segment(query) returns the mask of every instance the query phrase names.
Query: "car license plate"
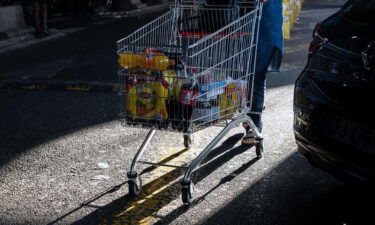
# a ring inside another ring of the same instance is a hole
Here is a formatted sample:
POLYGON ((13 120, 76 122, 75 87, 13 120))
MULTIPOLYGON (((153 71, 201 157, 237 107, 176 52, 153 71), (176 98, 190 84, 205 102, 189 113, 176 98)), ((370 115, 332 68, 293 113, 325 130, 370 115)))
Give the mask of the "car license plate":
POLYGON ((370 129, 364 127, 358 124, 340 117, 336 117, 332 119, 331 128, 331 136, 338 141, 365 152, 375 155, 374 132, 370 129))

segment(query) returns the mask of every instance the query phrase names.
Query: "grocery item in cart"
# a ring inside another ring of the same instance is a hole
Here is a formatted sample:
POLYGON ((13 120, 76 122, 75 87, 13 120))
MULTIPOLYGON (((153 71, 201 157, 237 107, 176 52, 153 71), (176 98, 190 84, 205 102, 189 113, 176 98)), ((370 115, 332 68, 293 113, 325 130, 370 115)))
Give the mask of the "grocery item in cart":
POLYGON ((169 57, 162 53, 157 51, 156 49, 146 48, 143 52, 139 53, 134 53, 130 52, 120 53, 119 55, 119 59, 118 61, 121 66, 126 69, 139 67, 140 68, 150 70, 161 70, 161 71, 165 70, 169 67, 175 65, 175 60, 169 58, 169 57))
POLYGON ((246 108, 247 107, 248 95, 247 96, 248 91, 248 87, 249 85, 247 81, 243 80, 238 80, 236 81, 237 89, 237 97, 239 101, 239 108, 242 109, 246 108))
POLYGON ((142 55, 136 54, 132 53, 134 52, 127 51, 129 52, 121 53, 119 55, 118 62, 122 67, 126 69, 135 68, 141 65, 142 57, 142 55))
POLYGON ((220 96, 220 104, 221 116, 225 116, 225 118, 231 118, 233 117, 233 113, 237 110, 238 102, 238 88, 236 84, 237 83, 231 82, 230 83, 226 85, 224 89, 224 93, 220 96))
POLYGON ((224 93, 224 88, 226 84, 226 81, 214 81, 214 82, 199 84, 198 89, 201 95, 200 95, 199 99, 205 100, 203 99, 207 99, 206 100, 217 98, 217 96, 218 96, 224 93))
POLYGON ((178 96, 181 86, 176 73, 174 70, 166 70, 164 71, 163 72, 163 76, 164 80, 168 83, 168 98, 174 97, 178 96))
POLYGON ((205 101, 198 101, 195 106, 192 113, 192 119, 195 120, 203 122, 211 122, 219 119, 220 117, 220 113, 219 109, 218 100, 216 99, 211 99, 213 100, 205 101))
MULTIPOLYGON (((205 71, 205 73, 200 76, 199 76, 198 80, 200 84, 209 83, 214 82, 217 78, 216 79, 216 74, 211 70, 207 70, 209 71, 205 71)), ((197 70, 196 68, 195 70, 197 70)))
POLYGON ((196 105, 196 98, 199 94, 198 90, 198 86, 196 82, 186 83, 182 84, 178 97, 178 98, 169 100, 168 111, 170 115, 170 119, 172 123, 172 128, 185 131, 189 128, 192 115, 193 109, 196 105))
POLYGON ((145 48, 143 52, 141 64, 141 68, 155 70, 165 70, 170 66, 174 66, 175 64, 175 60, 171 59, 167 56, 156 49, 154 48, 145 48))
POLYGON ((133 120, 137 119, 146 120, 166 120, 168 117, 166 102, 169 93, 168 88, 169 84, 161 77, 150 76, 140 75, 132 75, 127 77, 127 94, 126 105, 128 114, 133 120))
POLYGON ((185 105, 192 106, 194 106, 196 103, 196 96, 199 95, 198 89, 198 85, 196 84, 183 84, 183 85, 180 91, 180 102, 185 105))
POLYGON ((243 80, 238 80, 234 82, 232 79, 228 79, 228 84, 227 84, 224 89, 224 93, 220 96, 219 106, 220 105, 221 116, 225 116, 225 118, 231 118, 233 117, 233 113, 240 109, 242 109, 246 107, 247 99, 246 90, 247 92, 247 82, 243 80))

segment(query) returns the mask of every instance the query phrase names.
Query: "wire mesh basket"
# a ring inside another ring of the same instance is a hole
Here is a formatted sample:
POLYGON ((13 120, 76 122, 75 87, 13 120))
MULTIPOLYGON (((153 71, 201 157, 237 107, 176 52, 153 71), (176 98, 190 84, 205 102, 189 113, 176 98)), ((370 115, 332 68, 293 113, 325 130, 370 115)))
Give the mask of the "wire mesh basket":
POLYGON ((244 113, 250 104, 252 77, 254 71, 256 40, 256 29, 257 11, 251 11, 255 5, 254 1, 242 7, 195 5, 176 5, 168 12, 139 29, 127 37, 118 41, 119 73, 121 84, 120 93, 123 97, 122 115, 126 124, 139 125, 171 129, 186 132, 193 132, 206 126, 214 124, 223 119, 230 119, 235 113, 244 113))

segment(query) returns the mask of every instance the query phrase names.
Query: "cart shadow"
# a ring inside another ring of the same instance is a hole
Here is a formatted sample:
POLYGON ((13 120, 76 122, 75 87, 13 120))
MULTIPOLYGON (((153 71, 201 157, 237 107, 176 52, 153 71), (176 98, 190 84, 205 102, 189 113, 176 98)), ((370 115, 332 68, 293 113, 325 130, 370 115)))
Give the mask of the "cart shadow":
MULTIPOLYGON (((245 171, 256 162, 261 158, 254 158, 248 162, 244 164, 239 168, 220 180, 219 183, 212 188, 203 195, 198 197, 194 199, 193 200, 192 204, 188 207, 184 206, 183 205, 176 209, 174 211, 163 217, 157 222, 156 221, 155 225, 170 224, 177 218, 191 208, 192 208, 204 201, 207 196, 209 195, 222 185, 231 181, 243 172, 245 171)), ((232 150, 236 151, 237 149, 237 153, 235 155, 231 154, 226 156, 231 158, 246 151, 248 149, 241 146, 232 150)), ((212 172, 214 165, 208 164, 199 169, 197 172, 198 174, 203 173, 199 171, 201 170, 203 171, 208 170, 212 172)), ((198 180, 199 181, 208 175, 203 174, 203 176, 196 176, 194 180, 198 180)), ((218 158, 220 161, 225 159, 218 158)))
MULTIPOLYGON (((78 207, 72 210, 60 217, 48 224, 51 225, 57 223, 57 222, 62 220, 72 214, 85 207, 100 208, 102 207, 91 204, 95 202, 95 201, 108 194, 110 194, 116 191, 120 190, 121 187, 128 183, 128 179, 126 181, 107 189, 91 198, 91 199, 84 202, 78 207)), ((185 152, 189 150, 187 149, 183 149, 177 152, 158 162, 158 164, 164 164, 178 157, 185 152)), ((158 167, 153 165, 146 168, 140 172, 140 176, 141 175, 152 172, 154 170, 158 167)), ((149 188, 149 185, 144 186, 146 187, 142 187, 145 189, 149 188)), ((151 181, 150 186, 154 186, 151 181)))
MULTIPOLYGON (((199 224, 212 225, 240 223, 245 221, 249 224, 278 224, 282 225, 299 224, 309 225, 324 224, 369 224, 373 219, 373 208, 368 206, 373 204, 375 200, 375 195, 372 187, 357 184, 351 185, 345 185, 320 169, 316 170, 308 164, 307 160, 298 153, 294 153, 284 160, 276 167, 271 170, 255 183, 250 186, 230 201, 220 207, 221 208, 199 224)), ((165 224, 172 219, 163 221, 165 224)))
MULTIPOLYGON (((175 200, 181 197, 180 188, 180 178, 184 172, 184 168, 177 168, 148 183, 142 187, 142 192, 138 197, 134 198, 128 194, 102 207, 98 207, 95 211, 73 224, 81 224, 102 223, 109 224, 113 223, 122 224, 138 224, 153 221, 157 218, 157 212, 164 207, 171 204, 172 206, 181 205, 180 201, 175 200)), ((233 148, 234 144, 241 138, 238 134, 231 138, 220 146, 214 149, 210 155, 212 161, 207 162, 194 172, 192 179, 195 184, 198 183, 217 169, 237 155, 243 153, 250 148, 238 147, 233 148), (214 159, 214 154, 218 155, 218 153, 224 153, 214 159)), ((257 161, 257 158, 250 161, 223 179, 213 188, 208 192, 193 202, 194 205, 199 204, 204 198, 221 185, 230 181, 257 161)), ((177 212, 182 213, 187 209, 184 207, 179 207, 177 212)), ((176 217, 166 217, 162 221, 171 221, 176 217)), ((176 158, 171 156, 161 161, 164 163, 174 158, 176 158)), ((152 166, 152 168, 146 168, 147 173, 158 166, 152 166)), ((182 154, 183 149, 177 153, 177 155, 182 154)), ((91 204, 85 206, 93 207, 91 204)), ((96 200, 98 198, 92 198, 96 200)))

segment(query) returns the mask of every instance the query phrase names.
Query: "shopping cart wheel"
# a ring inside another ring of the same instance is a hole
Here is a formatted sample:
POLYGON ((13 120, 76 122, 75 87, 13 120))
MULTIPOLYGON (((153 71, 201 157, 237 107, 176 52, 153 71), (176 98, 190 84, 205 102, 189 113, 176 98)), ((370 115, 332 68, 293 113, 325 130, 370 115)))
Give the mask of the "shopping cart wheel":
POLYGON ((142 187, 142 181, 140 175, 139 177, 137 173, 130 174, 132 173, 128 173, 128 175, 129 181, 128 179, 129 192, 131 196, 135 197, 139 195, 141 191, 142 187))
POLYGON ((192 138, 191 134, 184 134, 184 144, 185 148, 189 149, 191 146, 192 142, 192 138))
POLYGON ((261 158, 263 154, 263 139, 260 139, 256 145, 256 154, 258 158, 261 158))
POLYGON ((191 205, 192 201, 193 184, 194 183, 190 182, 184 183, 183 181, 181 189, 182 197, 182 201, 184 205, 189 206, 191 205))

